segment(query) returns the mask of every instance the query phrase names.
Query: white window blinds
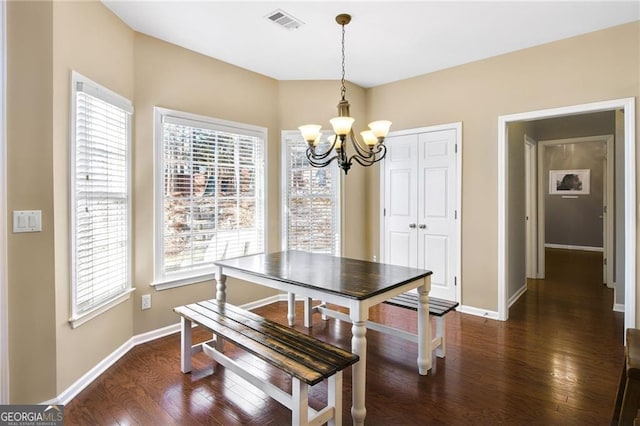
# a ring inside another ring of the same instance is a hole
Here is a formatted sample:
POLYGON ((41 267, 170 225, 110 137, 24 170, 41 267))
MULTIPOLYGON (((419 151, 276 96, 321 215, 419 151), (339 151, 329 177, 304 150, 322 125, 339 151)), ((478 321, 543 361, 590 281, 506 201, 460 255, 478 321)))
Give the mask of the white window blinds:
MULTIPOLYGON (((338 167, 334 165, 323 168, 315 168, 310 165, 306 157, 307 144, 298 132, 284 131, 283 136, 283 196, 284 200, 283 225, 283 244, 284 248, 339 255, 341 250, 340 243, 340 179, 338 167)), ((322 141, 318 148, 322 152, 330 147, 327 141, 328 134, 323 136, 322 141)))
POLYGON ((213 271, 213 260, 264 252, 264 145, 266 131, 252 126, 224 122, 184 113, 156 108, 157 134, 156 146, 158 155, 156 159, 156 199, 162 202, 156 206, 156 283, 201 277, 213 271))
POLYGON ((126 293, 130 288, 130 198, 129 183, 130 127, 132 106, 130 102, 74 72, 73 76, 72 181, 72 320, 101 306, 126 293))

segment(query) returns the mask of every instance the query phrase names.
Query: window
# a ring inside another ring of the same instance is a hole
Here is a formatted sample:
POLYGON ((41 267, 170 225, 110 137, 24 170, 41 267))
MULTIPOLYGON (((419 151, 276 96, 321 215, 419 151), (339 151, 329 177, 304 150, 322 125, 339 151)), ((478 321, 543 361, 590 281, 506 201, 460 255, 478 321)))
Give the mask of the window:
MULTIPOLYGON (((283 173, 282 177, 283 211, 283 248, 339 255, 341 250, 340 237, 340 180, 339 169, 336 165, 323 168, 315 168, 310 165, 305 154, 307 144, 298 132, 286 131, 283 134, 283 173)), ((328 142, 323 142, 318 149, 325 150, 329 147, 328 142)))
POLYGON ((248 125, 223 121, 160 108, 155 108, 156 130, 156 220, 155 287, 161 289, 210 279, 214 271, 213 261, 221 259, 263 252, 265 243, 264 146, 266 139, 266 129, 248 125))
POLYGON ((114 304, 126 299, 131 291, 130 240, 130 166, 131 117, 133 110, 131 102, 75 72, 72 74, 71 183, 72 254, 71 258, 72 280, 72 323, 74 327, 91 318, 114 304))

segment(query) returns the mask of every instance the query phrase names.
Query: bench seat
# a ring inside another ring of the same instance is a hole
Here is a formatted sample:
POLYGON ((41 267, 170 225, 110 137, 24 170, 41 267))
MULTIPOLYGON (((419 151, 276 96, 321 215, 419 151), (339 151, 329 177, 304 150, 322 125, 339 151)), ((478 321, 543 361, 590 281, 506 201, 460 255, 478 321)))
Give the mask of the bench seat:
MULTIPOLYGON (((457 302, 431 297, 429 297, 429 314, 440 317, 453 310, 460 304, 457 302)), ((417 293, 404 293, 385 301, 382 303, 405 308, 417 311, 418 304, 417 293)))
POLYGON ((340 348, 321 341, 291 328, 272 321, 228 303, 219 303, 214 299, 173 308, 175 312, 181 316, 182 324, 182 350, 181 354, 182 372, 186 373, 191 371, 191 355, 202 351, 265 392, 282 404, 292 410, 292 424, 340 424, 342 412, 342 370, 358 361, 358 356, 340 348), (253 376, 232 359, 224 355, 224 341, 227 341, 261 359, 292 377, 292 390, 290 394, 271 384, 253 376), (317 412, 308 407, 308 386, 312 386, 326 379, 329 381, 327 407, 317 412), (191 335, 191 322, 200 325, 215 335, 213 340, 193 345, 191 335))

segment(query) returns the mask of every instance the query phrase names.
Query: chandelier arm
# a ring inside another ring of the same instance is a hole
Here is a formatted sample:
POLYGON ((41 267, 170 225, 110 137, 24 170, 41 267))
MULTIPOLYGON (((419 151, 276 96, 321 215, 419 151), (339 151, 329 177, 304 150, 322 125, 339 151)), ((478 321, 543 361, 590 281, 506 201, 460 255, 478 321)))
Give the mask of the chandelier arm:
POLYGON ((312 158, 316 160, 322 160, 328 157, 332 154, 333 150, 331 149, 327 150, 327 151, 320 154, 318 154, 313 150, 309 147, 307 149, 307 156, 308 158, 312 158))
POLYGON ((386 153, 386 146, 381 144, 378 149, 366 156, 360 156, 355 154, 350 157, 349 162, 354 160, 363 166, 370 166, 381 160, 385 157, 386 153), (378 154, 382 154, 379 157, 378 154))
POLYGON ((351 129, 350 134, 350 139, 352 140, 352 144, 357 154, 364 157, 370 156, 370 152, 368 146, 366 147, 362 146, 361 143, 357 138, 354 133, 353 129, 351 129))
POLYGON ((337 154, 325 161, 320 161, 318 160, 322 160, 328 156, 328 153, 332 153, 329 151, 326 153, 320 158, 315 157, 312 153, 310 155, 310 148, 307 148, 306 155, 310 165, 317 168, 325 167, 326 166, 340 157, 337 154))
POLYGON ((323 153, 319 154, 316 154, 315 150, 313 150, 309 147, 307 147, 307 158, 311 157, 312 158, 316 160, 321 160, 327 158, 333 151, 335 147, 337 140, 337 135, 335 135, 332 143, 328 150, 323 153))

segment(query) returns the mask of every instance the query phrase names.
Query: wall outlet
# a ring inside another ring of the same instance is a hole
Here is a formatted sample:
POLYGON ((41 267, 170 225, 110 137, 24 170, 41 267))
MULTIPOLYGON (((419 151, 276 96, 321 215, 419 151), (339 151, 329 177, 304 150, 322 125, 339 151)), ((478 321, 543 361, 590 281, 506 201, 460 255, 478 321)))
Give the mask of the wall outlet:
POLYGON ((377 257, 375 254, 372 259, 374 261, 372 262, 377 262, 377 257))
POLYGON ((146 294, 141 296, 141 310, 146 310, 151 308, 151 296, 150 294, 146 294))

